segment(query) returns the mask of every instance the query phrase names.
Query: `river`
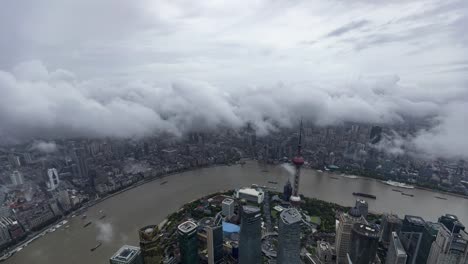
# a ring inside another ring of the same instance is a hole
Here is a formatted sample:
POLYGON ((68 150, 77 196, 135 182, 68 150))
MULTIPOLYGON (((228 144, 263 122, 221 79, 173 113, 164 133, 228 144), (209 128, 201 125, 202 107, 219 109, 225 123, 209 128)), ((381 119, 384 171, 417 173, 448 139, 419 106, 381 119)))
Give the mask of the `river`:
MULTIPOLYGON (((275 187, 281 190, 290 174, 282 166, 271 166, 265 167, 255 162, 248 162, 244 165, 222 166, 195 170, 169 176, 164 179, 167 183, 163 185, 159 179, 129 190, 106 200, 88 209, 88 220, 83 220, 79 217, 71 218, 68 229, 61 228, 38 239, 10 258, 5 263, 15 263, 56 264, 108 263, 108 259, 122 244, 138 245, 138 228, 150 224, 158 224, 169 214, 175 211, 184 204, 207 194, 223 190, 248 186, 253 183, 275 187), (89 249, 96 245, 96 240, 103 241, 102 246, 92 253, 89 249), (107 217, 98 221, 100 209, 104 211, 107 217), (92 225, 83 228, 84 221, 93 221, 92 225), (267 181, 277 181, 278 185, 271 184, 267 181)), ((300 191, 303 195, 347 206, 353 205, 355 200, 351 192, 371 193, 377 196, 376 200, 368 199, 370 212, 393 212, 401 217, 405 214, 419 215, 427 220, 436 221, 441 214, 450 213, 458 215, 461 221, 468 224, 468 199, 419 189, 405 190, 405 192, 414 194, 414 197, 403 196, 398 192, 392 191, 393 187, 372 179, 362 178, 352 179, 341 176, 304 169, 302 173, 300 191), (444 196, 447 200, 437 199, 433 196, 444 196)))

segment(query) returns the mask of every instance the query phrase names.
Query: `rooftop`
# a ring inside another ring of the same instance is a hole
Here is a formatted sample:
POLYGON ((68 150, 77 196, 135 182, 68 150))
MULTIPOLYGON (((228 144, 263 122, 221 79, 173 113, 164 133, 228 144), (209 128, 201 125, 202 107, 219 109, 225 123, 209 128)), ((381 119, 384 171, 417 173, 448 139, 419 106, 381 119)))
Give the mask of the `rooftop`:
POLYGON ((421 225, 419 226, 425 225, 425 223, 424 219, 418 216, 406 215, 405 218, 406 220, 415 225, 421 225))
POLYGON ((245 187, 247 188, 243 188, 239 189, 239 193, 242 193, 250 195, 255 196, 263 195, 264 194, 263 190, 259 189, 249 188, 245 187))
POLYGON ((379 231, 378 229, 371 226, 369 225, 356 223, 353 227, 353 231, 354 230, 362 235, 369 237, 379 237, 380 232, 379 231))
POLYGON ((115 260, 123 262, 128 262, 134 258, 140 251, 140 249, 141 248, 132 246, 124 245, 111 257, 111 260, 115 260))
POLYGON ((396 251, 398 255, 406 254, 406 252, 396 232, 392 232, 392 238, 396 251))
POLYGON ((246 205, 242 207, 242 211, 246 213, 259 213, 260 211, 259 207, 247 205, 246 205))
POLYGON ((285 210, 279 215, 284 223, 289 224, 293 224, 301 221, 302 219, 302 217, 296 208, 290 208, 285 210))
POLYGON ((179 230, 184 233, 189 233, 195 229, 197 228, 197 224, 191 221, 186 221, 178 226, 178 230, 179 230))
POLYGON ((233 203, 235 201, 233 199, 227 198, 225 199, 224 199, 222 203, 224 204, 228 204, 229 205, 233 203))

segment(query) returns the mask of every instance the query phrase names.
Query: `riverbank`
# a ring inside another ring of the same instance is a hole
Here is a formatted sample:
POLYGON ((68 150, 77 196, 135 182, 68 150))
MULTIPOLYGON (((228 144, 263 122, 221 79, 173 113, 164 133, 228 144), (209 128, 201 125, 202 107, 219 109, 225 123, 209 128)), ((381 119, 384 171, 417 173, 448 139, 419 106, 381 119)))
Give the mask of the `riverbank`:
POLYGON ((33 232, 26 237, 17 244, 11 245, 12 249, 5 250, 0 257, 0 262, 6 261, 6 260, 32 243, 39 240, 45 235, 49 229, 55 226, 64 220, 69 220, 75 215, 79 215, 85 212, 90 208, 104 202, 109 199, 151 182, 167 178, 167 177, 181 173, 199 170, 205 168, 211 168, 223 166, 231 166, 227 164, 214 164, 206 166, 195 167, 188 169, 183 170, 173 171, 160 175, 148 177, 122 189, 115 192, 107 195, 103 197, 88 201, 72 211, 69 212, 65 215, 59 218, 55 221, 50 224, 45 226, 38 231, 33 232))

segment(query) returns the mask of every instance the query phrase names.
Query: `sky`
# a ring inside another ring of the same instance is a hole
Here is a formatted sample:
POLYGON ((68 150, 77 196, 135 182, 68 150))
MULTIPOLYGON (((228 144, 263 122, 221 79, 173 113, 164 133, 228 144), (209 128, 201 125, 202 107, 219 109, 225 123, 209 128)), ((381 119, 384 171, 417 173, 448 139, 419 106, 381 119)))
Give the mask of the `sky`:
POLYGON ((226 127, 240 128, 248 122, 254 124, 259 134, 264 135, 280 127, 291 127, 301 117, 320 125, 337 125, 346 122, 392 125, 416 118, 427 119, 431 127, 418 132, 405 142, 429 157, 468 158, 468 142, 464 135, 468 128, 468 3, 463 0, 390 0, 386 1, 354 0, 307 1, 303 0, 173 1, 145 0, 44 0, 8 0, 2 2, 0 13, 0 142, 15 142, 36 137, 139 137, 164 132, 180 135, 188 131, 226 127))

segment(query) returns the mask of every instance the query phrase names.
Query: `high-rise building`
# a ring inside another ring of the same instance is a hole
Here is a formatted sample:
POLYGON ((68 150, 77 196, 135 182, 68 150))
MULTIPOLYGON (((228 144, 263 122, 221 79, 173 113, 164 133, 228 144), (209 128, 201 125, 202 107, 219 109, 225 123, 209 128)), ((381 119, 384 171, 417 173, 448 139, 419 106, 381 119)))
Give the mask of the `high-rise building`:
POLYGON ((60 182, 58 173, 56 169, 54 168, 50 168, 52 169, 48 169, 47 173, 48 179, 47 186, 50 191, 54 190, 58 187, 60 182))
POLYGON ((198 249, 198 244, 197 231, 198 225, 191 221, 186 221, 178 226, 179 246, 181 257, 181 264, 195 264, 199 262, 198 249))
POLYGON ((336 242, 335 246, 336 250, 336 260, 337 264, 347 263, 348 262, 347 258, 347 254, 349 251, 351 240, 351 234, 352 228, 355 223, 359 223, 364 224, 368 222, 365 219, 360 213, 358 209, 354 207, 347 213, 341 213, 339 217, 339 223, 337 228, 336 237, 336 242))
POLYGON ((78 175, 77 176, 81 178, 88 178, 88 166, 86 157, 86 153, 85 149, 81 148, 76 148, 74 151, 74 160, 77 166, 77 171, 78 175))
POLYGON ((385 264, 406 264, 407 256, 407 255, 401 242, 396 232, 392 232, 392 236, 390 241, 389 248, 387 253, 386 260, 385 264))
POLYGON ((222 262, 223 258, 223 234, 222 223, 223 217, 222 219, 221 213, 218 213, 215 218, 210 218, 212 217, 202 219, 199 223, 199 238, 206 238, 207 256, 208 264, 217 264, 222 262))
POLYGON ((365 200, 361 199, 357 199, 355 205, 356 209, 357 207, 363 217, 366 218, 367 218, 368 212, 368 204, 365 200))
POLYGON ((0 247, 2 247, 9 243, 11 241, 11 237, 9 233, 8 225, 7 225, 1 221, 0 222, 0 247))
POLYGON ((163 249, 159 246, 160 242, 158 228, 156 225, 149 225, 139 229, 139 241, 141 253, 143 260, 144 264, 160 264, 163 257, 163 249))
POLYGON ((349 249, 349 256, 353 264, 368 264, 375 263, 379 237, 380 231, 375 227, 365 224, 355 223, 352 228, 351 237, 351 241, 349 249))
POLYGON ((302 120, 301 120, 299 132, 299 137, 296 156, 292 159, 292 163, 293 163, 295 167, 295 171, 293 187, 293 192, 290 198, 291 203, 295 206, 299 206, 299 205, 301 201, 299 194, 300 172, 301 168, 304 163, 304 159, 301 152, 302 146, 302 132, 303 128, 302 124, 302 120))
POLYGON ((110 258, 110 264, 144 264, 140 248, 132 246, 124 245, 110 258))
POLYGON ((463 230, 459 230, 459 233, 454 233, 450 230, 443 224, 441 224, 436 238, 432 245, 427 262, 429 264, 440 264, 444 263, 457 264, 463 264, 468 262, 468 234, 463 230))
POLYGON ((292 194, 292 188, 291 183, 288 178, 288 180, 283 189, 283 200, 285 201, 289 201, 292 194))
POLYGON ((438 223, 426 222, 425 228, 423 232, 421 241, 418 253, 416 257, 416 264, 426 264, 427 261, 429 256, 432 245, 436 238, 439 230, 442 224, 438 223))
POLYGON ((407 264, 416 264, 417 255, 419 254, 420 246, 421 248, 422 237, 426 224, 423 218, 417 216, 405 215, 401 229, 399 235, 400 240, 407 254, 407 264))
POLYGON ((222 212, 223 216, 227 217, 229 220, 234 214, 235 204, 233 199, 227 198, 223 200, 222 205, 222 212))
POLYGON ((262 263, 261 240, 261 212, 259 208, 254 206, 243 206, 241 212, 241 227, 239 241, 239 264, 251 264, 262 263))
POLYGON ((300 253, 301 248, 300 245, 300 238, 302 218, 298 210, 294 208, 290 208, 282 211, 279 218, 278 235, 277 264, 301 264, 300 253))
POLYGON ((15 185, 15 186, 24 184, 24 178, 21 172, 17 171, 13 171, 13 172, 14 173, 10 174, 10 178, 13 185, 15 185))
POLYGON ((460 222, 458 221, 458 217, 454 215, 450 214, 445 214, 447 215, 441 216, 438 220, 438 222, 446 226, 448 230, 449 230, 454 233, 459 233, 461 229, 462 230, 465 230, 465 226, 460 222))
POLYGON ((382 231, 381 240, 384 246, 388 247, 389 244, 392 236, 392 232, 396 232, 398 234, 401 229, 402 224, 402 220, 396 215, 392 214, 384 214, 382 218, 382 231))

